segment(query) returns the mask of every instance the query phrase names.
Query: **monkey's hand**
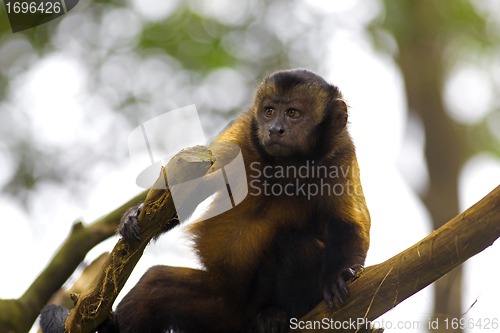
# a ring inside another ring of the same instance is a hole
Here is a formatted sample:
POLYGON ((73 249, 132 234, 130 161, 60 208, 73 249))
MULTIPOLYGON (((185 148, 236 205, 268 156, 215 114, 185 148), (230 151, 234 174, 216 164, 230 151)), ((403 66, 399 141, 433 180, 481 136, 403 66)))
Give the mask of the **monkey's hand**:
POLYGON ((326 279, 323 288, 323 294, 325 301, 330 308, 335 308, 334 297, 338 302, 338 304, 342 307, 345 303, 349 296, 349 290, 347 286, 347 282, 354 280, 360 276, 364 269, 363 265, 356 265, 351 268, 347 268, 342 270, 336 274, 331 274, 329 279, 326 279))
POLYGON ((140 213, 143 206, 143 202, 139 205, 131 208, 123 215, 118 228, 118 232, 122 237, 124 241, 128 243, 135 242, 140 242, 140 231, 138 221, 138 217, 140 213))

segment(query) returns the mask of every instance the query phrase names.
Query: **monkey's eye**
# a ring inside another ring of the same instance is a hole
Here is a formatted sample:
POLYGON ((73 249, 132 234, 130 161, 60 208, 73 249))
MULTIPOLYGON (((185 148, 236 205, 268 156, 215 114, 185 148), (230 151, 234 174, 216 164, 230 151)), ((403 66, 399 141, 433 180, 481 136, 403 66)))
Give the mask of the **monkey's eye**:
POLYGON ((265 116, 269 117, 274 113, 274 109, 270 107, 266 107, 268 108, 265 108, 265 116))
POLYGON ((291 118, 298 118, 300 115, 299 111, 298 111, 294 109, 290 109, 288 110, 287 111, 287 116, 291 118))

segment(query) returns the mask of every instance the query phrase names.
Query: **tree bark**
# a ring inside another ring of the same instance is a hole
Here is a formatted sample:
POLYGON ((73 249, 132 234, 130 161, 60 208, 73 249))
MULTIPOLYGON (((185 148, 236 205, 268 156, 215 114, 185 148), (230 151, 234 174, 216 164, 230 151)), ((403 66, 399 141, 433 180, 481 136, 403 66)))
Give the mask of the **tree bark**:
MULTIPOLYGON (((141 232, 141 242, 127 243, 120 239, 104 264, 99 274, 85 292, 81 295, 66 322, 66 331, 72 333, 89 333, 94 332, 96 327, 109 317, 113 303, 127 280, 146 247, 152 238, 178 224, 178 220, 175 220, 176 210, 171 193, 179 188, 175 184, 169 188, 167 184, 167 173, 169 178, 168 183, 181 184, 189 180, 198 179, 206 174, 213 163, 211 154, 207 147, 197 146, 182 151, 176 155, 162 171, 160 177, 147 196, 138 219, 141 232)), ((196 187, 195 181, 190 189, 181 189, 182 193, 176 192, 176 198, 185 197, 196 187)), ((177 202, 178 206, 183 203, 177 202)))
POLYGON ((49 264, 28 289, 20 299, 0 300, 0 332, 28 332, 31 327, 43 308, 54 293, 57 292, 84 259, 86 255, 92 248, 106 239, 116 234, 116 229, 123 214, 131 207, 143 201, 146 198, 147 190, 129 201, 114 211, 90 225, 84 226, 82 222, 75 223, 72 228, 70 234, 49 264))
MULTIPOLYGON (((372 321, 398 304, 436 280, 479 252, 491 245, 500 235, 500 185, 498 187, 473 206, 447 223, 413 246, 381 264, 369 267, 365 271, 350 287, 351 296, 348 304, 336 311, 332 311, 323 301, 309 313, 300 319, 303 323, 310 321, 332 320, 333 324, 351 323, 361 319, 372 321)), ((307 329, 295 330, 301 332, 323 332, 327 331, 344 332, 357 332, 352 327, 342 330, 307 329)), ((441 327, 446 327, 442 319, 439 323, 441 327)))

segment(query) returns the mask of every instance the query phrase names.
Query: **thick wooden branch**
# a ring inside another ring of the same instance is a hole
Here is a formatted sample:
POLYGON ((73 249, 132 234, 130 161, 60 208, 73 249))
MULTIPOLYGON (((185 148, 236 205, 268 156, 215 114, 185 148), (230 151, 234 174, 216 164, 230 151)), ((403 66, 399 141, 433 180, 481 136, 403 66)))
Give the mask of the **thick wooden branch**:
MULTIPOLYGON (((94 332, 95 328, 109 316, 113 303, 141 256, 145 248, 152 238, 176 223, 175 219, 176 213, 170 190, 175 191, 176 199, 184 197, 195 188, 185 188, 175 185, 169 189, 166 185, 166 174, 168 174, 168 184, 179 184, 202 177, 210 168, 213 162, 209 150, 205 147, 197 146, 182 151, 174 157, 166 167, 162 169, 162 174, 147 196, 138 219, 141 232, 141 243, 124 243, 120 238, 95 280, 79 298, 66 323, 66 331, 72 333, 87 333, 94 332)), ((195 181, 191 187, 195 187, 195 181)))
MULTIPOLYGON (((362 275, 350 285, 351 296, 349 303, 337 311, 333 311, 323 302, 299 320, 304 324, 309 321, 320 321, 326 318, 328 322, 338 324, 355 322, 359 319, 374 320, 404 300, 430 284, 468 259, 491 245, 500 235, 500 185, 498 187, 473 206, 447 223, 413 246, 381 264, 368 267, 362 275)), ((329 331, 324 329, 303 329, 294 331, 307 332, 324 332, 329 331)), ((335 330, 335 332, 356 332, 351 328, 343 330, 335 330)))
POLYGON ((84 226, 80 221, 74 224, 68 237, 49 264, 28 289, 20 299, 0 300, 0 332, 27 332, 31 327, 45 305, 53 294, 58 290, 71 275, 83 260, 88 252, 94 247, 106 239, 116 234, 116 229, 119 223, 121 216, 132 206, 144 201, 146 197, 147 191, 144 191, 114 211, 90 225, 84 226))
MULTIPOLYGON (((323 302, 301 319, 301 323, 326 320, 330 322, 344 323, 363 319, 372 321, 401 302, 493 243, 500 235, 500 187, 497 188, 475 205, 412 247, 381 264, 367 268, 363 275, 351 284, 351 299, 347 305, 334 312, 323 302)), ((114 301, 150 240, 168 227, 175 214, 175 209, 170 192, 163 184, 166 178, 161 176, 153 190, 149 191, 139 218, 142 239, 141 243, 125 244, 120 240, 117 244, 95 280, 80 297, 66 324, 66 331, 71 332, 93 332, 98 325, 108 317, 114 301)), ((2 317, 7 314, 12 317, 16 313, 30 311, 35 317, 45 303, 43 299, 53 293, 51 289, 52 284, 58 288, 64 282, 58 281, 66 274, 65 280, 81 261, 96 240, 102 241, 114 233, 117 222, 126 209, 136 202, 142 201, 145 192, 104 218, 85 228, 81 223, 77 223, 63 246, 51 263, 20 300, 1 300, 9 311, 0 313, 0 327, 16 331, 25 329, 6 320, 7 326, 2 326, 2 317)), ((187 180, 203 177, 212 164, 211 156, 207 148, 196 147, 179 153, 162 172, 169 174, 173 183, 180 184, 187 180)), ((186 197, 193 188, 186 188, 179 196, 174 185, 171 189, 176 192, 176 198, 186 197)), ((315 332, 320 330, 303 329, 302 332, 315 332)), ((356 332, 352 328, 344 332, 356 332)), ((25 315, 22 320, 26 323, 25 315)))
POLYGON ((105 252, 102 254, 92 262, 85 267, 80 275, 77 280, 73 283, 69 289, 63 288, 59 289, 51 298, 48 303, 53 304, 59 305, 67 309, 72 309, 74 306, 73 298, 79 295, 84 292, 100 271, 104 263, 109 255, 109 252, 105 252))

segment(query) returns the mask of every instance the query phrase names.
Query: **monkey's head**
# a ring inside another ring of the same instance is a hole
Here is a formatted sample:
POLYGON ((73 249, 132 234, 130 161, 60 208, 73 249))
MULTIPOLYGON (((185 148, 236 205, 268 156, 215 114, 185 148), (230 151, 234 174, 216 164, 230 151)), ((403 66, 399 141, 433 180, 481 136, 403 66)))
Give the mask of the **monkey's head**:
POLYGON ((321 77, 309 71, 301 69, 275 72, 265 79, 257 91, 253 107, 253 114, 252 133, 254 144, 261 152, 270 157, 279 158, 296 158, 316 159, 321 158, 332 152, 338 144, 340 134, 345 132, 347 120, 347 107, 337 87, 329 84, 321 77))

